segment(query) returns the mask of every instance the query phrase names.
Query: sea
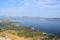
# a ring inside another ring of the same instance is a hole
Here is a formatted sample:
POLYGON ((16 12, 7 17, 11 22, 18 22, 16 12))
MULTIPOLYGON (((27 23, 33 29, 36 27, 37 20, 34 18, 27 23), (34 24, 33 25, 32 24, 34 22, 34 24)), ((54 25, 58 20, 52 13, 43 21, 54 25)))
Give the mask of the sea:
POLYGON ((12 21, 19 22, 19 25, 22 26, 27 26, 32 27, 37 30, 43 32, 49 33, 53 34, 60 35, 60 21, 51 21, 38 19, 22 19, 18 20, 14 20, 12 21))

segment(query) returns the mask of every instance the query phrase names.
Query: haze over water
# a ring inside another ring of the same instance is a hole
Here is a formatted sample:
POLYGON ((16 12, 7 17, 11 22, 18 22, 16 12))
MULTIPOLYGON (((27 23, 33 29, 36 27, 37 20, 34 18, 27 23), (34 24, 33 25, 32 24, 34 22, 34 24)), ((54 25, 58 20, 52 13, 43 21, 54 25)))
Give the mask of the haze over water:
MULTIPOLYGON (((60 18, 60 0, 0 0, 0 16, 17 16, 22 17, 26 16, 31 17, 38 17, 51 18, 60 18)), ((53 21, 39 20, 37 19, 33 20, 29 20, 23 19, 25 20, 20 19, 22 20, 16 20, 22 24, 19 25, 26 26, 32 26, 38 30, 41 31, 52 33, 56 34, 60 34, 60 30, 59 32, 60 28, 59 30, 60 26, 60 21, 53 21)))
POLYGON ((55 34, 60 35, 60 30, 59 32, 60 28, 60 21, 50 21, 37 19, 21 19, 19 20, 15 20, 16 22, 20 22, 20 26, 29 26, 33 27, 37 30, 44 32, 55 34))

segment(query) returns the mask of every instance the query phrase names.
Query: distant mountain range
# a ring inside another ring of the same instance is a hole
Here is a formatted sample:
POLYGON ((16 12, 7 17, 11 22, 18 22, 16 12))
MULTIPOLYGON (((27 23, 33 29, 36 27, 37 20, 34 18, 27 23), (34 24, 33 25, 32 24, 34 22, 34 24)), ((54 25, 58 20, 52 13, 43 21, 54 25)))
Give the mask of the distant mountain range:
POLYGON ((22 17, 18 17, 6 16, 2 16, 1 15, 0 20, 4 20, 2 19, 6 20, 4 19, 9 20, 15 20, 26 19, 36 19, 43 20, 54 21, 60 21, 60 18, 49 18, 37 17, 28 17, 26 16, 22 17))

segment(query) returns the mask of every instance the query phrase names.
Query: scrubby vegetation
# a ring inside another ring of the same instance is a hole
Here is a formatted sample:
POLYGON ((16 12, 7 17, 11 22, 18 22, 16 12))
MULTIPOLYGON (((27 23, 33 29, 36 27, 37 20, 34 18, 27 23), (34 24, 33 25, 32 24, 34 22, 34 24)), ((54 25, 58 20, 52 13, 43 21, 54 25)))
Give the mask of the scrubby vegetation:
MULTIPOLYGON (((2 22, 0 23, 0 36, 3 36, 4 37, 6 36, 6 34, 12 34, 12 35, 15 35, 19 37, 24 37, 24 38, 32 38, 32 40, 51 40, 55 38, 58 36, 52 35, 52 34, 47 34, 48 33, 40 32, 32 29, 31 27, 23 27, 23 26, 17 26, 17 23, 14 23, 14 22, 2 22), (7 33, 5 34, 5 33, 7 33)), ((59 38, 57 38, 58 40, 60 37, 59 38)))

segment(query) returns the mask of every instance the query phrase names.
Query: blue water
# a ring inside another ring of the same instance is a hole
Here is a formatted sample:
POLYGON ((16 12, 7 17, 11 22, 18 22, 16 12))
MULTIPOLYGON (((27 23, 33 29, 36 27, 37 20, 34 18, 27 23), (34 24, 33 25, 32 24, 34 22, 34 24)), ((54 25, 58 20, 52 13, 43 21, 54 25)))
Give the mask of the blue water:
POLYGON ((50 21, 37 19, 23 19, 19 20, 15 20, 15 21, 20 22, 20 26, 30 26, 35 28, 36 30, 49 33, 56 34, 60 35, 60 21, 50 21))

